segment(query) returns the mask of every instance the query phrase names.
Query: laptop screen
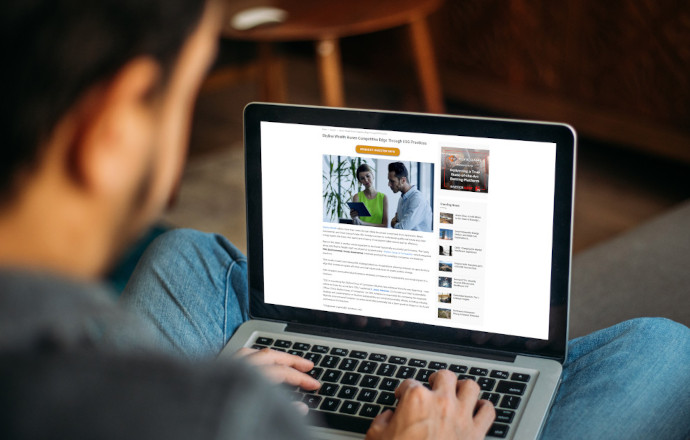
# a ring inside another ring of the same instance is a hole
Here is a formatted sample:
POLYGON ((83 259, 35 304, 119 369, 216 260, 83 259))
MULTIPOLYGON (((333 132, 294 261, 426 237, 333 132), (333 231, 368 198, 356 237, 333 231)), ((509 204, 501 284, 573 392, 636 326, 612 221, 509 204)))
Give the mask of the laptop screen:
POLYGON ((339 325, 349 330, 375 331, 398 336, 435 340, 454 344, 484 336, 492 349, 497 341, 552 348, 557 336, 553 334, 557 319, 565 329, 568 313, 554 314, 553 305, 566 309, 568 287, 574 139, 570 128, 560 125, 405 114, 252 104, 246 111, 248 229, 250 285, 254 315, 308 324, 339 325))

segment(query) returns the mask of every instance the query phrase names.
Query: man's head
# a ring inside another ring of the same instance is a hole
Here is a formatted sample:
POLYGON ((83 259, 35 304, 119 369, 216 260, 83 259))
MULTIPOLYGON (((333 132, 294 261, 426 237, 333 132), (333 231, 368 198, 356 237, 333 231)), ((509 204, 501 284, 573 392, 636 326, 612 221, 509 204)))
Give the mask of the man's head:
POLYGON ((409 176, 406 166, 401 162, 393 162, 388 165, 388 184, 394 194, 402 191, 404 195, 410 187, 409 182, 409 176))
MULTIPOLYGON (((0 147, 0 237, 29 233, 18 226, 33 227, 35 234, 73 234, 75 249, 91 254, 92 268, 74 268, 74 272, 86 275, 102 271, 117 246, 122 246, 152 221, 165 204, 181 170, 185 154, 192 109, 200 82, 214 54, 221 14, 217 1, 177 0, 5 0, 1 7, 0 34, 12 64, 3 69, 3 81, 9 91, 2 105, 9 113, 0 118, 5 139, 0 147), (91 234, 91 243, 82 236, 81 231, 91 234)), ((51 266, 61 250, 57 239, 48 239, 43 256, 31 255, 33 248, 9 256, 10 250, 0 256, 0 261, 51 266)))

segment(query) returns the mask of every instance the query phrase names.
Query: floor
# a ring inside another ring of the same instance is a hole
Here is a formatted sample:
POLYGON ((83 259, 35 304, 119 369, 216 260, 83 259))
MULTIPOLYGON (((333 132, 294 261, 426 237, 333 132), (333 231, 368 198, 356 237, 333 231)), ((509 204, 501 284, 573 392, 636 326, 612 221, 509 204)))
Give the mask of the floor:
MULTIPOLYGON (((251 81, 246 80, 224 85, 215 85, 205 88, 198 99, 190 144, 189 160, 175 204, 164 216, 165 221, 181 227, 190 227, 225 235, 242 250, 246 252, 245 213, 242 131, 242 110, 245 104, 258 99, 257 86, 251 81)), ((690 197, 689 166, 632 152, 623 146, 608 145, 589 139, 579 139, 574 230, 574 253, 579 252, 648 220, 690 197)), ((346 68, 345 73, 347 102, 350 107, 421 111, 414 91, 401 92, 393 86, 370 80, 364 73, 346 68)), ((286 60, 286 68, 289 102, 297 104, 319 104, 316 70, 312 60, 301 56, 292 56, 286 60)), ((447 102, 449 113, 487 116, 500 116, 456 102, 447 102)))

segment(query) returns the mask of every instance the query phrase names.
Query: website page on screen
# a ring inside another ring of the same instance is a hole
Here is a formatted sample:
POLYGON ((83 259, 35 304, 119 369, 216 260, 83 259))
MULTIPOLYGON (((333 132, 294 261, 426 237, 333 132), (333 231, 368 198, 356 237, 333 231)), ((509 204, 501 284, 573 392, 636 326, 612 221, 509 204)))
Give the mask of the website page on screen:
POLYGON ((551 273, 552 233, 556 145, 551 143, 266 122, 261 122, 261 144, 264 281, 265 303, 541 339, 548 339, 551 273))

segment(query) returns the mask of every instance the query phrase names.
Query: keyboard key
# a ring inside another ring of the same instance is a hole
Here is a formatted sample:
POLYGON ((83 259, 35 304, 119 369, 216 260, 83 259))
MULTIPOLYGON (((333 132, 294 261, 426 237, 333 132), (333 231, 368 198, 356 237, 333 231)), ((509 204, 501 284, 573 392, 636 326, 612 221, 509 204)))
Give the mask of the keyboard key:
POLYGON ((347 414, 356 414, 361 405, 360 403, 355 401, 348 400, 343 403, 341 407, 340 412, 347 414))
POLYGON ((509 426, 500 424, 498 423, 494 423, 487 433, 488 436, 491 436, 499 438, 504 438, 507 436, 508 432, 509 426))
POLYGON ((429 369, 436 370, 446 369, 448 368, 447 363, 439 362, 430 362, 429 367, 429 369))
POLYGON ((379 404, 386 405, 392 405, 395 403, 396 399, 395 394, 391 392, 382 392, 377 400, 378 405, 379 404))
POLYGON ((531 377, 530 375, 522 373, 513 373, 511 377, 512 380, 523 382, 529 382, 529 381, 531 377))
POLYGON ((333 383, 327 383, 327 382, 322 384, 318 391, 318 394, 325 396, 334 396, 337 391, 339 387, 340 386, 333 383))
POLYGON ((379 414, 380 408, 378 405, 370 404, 365 404, 359 414, 359 415, 364 417, 373 418, 377 416, 379 414))
POLYGON ((255 344, 250 347, 257 350, 261 350, 269 347, 262 345, 255 344))
POLYGON ((477 379, 478 386, 479 385, 481 390, 484 391, 492 391, 497 380, 484 377, 477 379))
POLYGON ((385 362, 387 358, 387 356, 383 354, 375 353, 373 353, 369 355, 369 360, 380 362, 385 362))
POLYGON ((321 410, 328 411, 336 411, 339 406, 341 402, 339 399, 329 397, 325 399, 323 403, 320 407, 321 410))
POLYGON ((319 353, 328 353, 329 349, 329 347, 321 345, 314 345, 311 350, 312 352, 319 353))
POLYGON ((360 384, 361 387, 370 388, 376 388, 380 380, 380 378, 372 375, 365 375, 360 384))
POLYGON ((321 402, 323 398, 321 396, 308 394, 304 396, 303 402, 310 408, 316 408, 321 402))
POLYGON ((348 386, 344 386, 340 391, 338 394, 339 399, 340 398, 349 399, 354 399, 356 395, 358 390, 356 387, 348 386))
POLYGON ((350 357, 358 359, 366 359, 368 355, 368 353, 361 351, 354 350, 350 353, 350 357))
POLYGON ((275 347, 286 348, 290 348, 292 344, 290 341, 284 340, 277 340, 274 344, 275 347))
POLYGON ((420 369, 415 378, 418 381, 423 382, 427 382, 429 381, 429 377, 433 372, 434 374, 434 370, 426 369, 420 369))
POLYGON ((323 355, 311 352, 305 354, 304 358, 311 361, 316 365, 317 365, 323 355))
POLYGON ((256 344, 265 345, 267 346, 273 344, 274 340, 270 338, 264 337, 259 337, 255 342, 256 344))
POLYGON ((340 382, 343 384, 348 385, 356 385, 359 380, 361 376, 359 373, 350 372, 346 372, 340 382))
POLYGON ((408 363, 409 366, 417 367, 418 368, 422 368, 426 367, 427 363, 427 361, 426 360, 416 359, 410 359, 410 360, 408 363))
POLYGON ((406 366, 401 366, 398 371, 396 375, 397 378, 405 379, 414 377, 415 372, 416 373, 417 369, 412 367, 406 366))
POLYGON ((495 421, 503 423, 510 423, 514 420, 515 412, 510 410, 497 408, 495 409, 496 417, 495 421))
POLYGON ((500 395, 496 393, 494 393, 484 392, 483 394, 482 392, 480 399, 485 400, 492 402, 494 406, 498 405, 500 399, 500 395))
POLYGON ((357 398, 357 400, 365 402, 373 402, 376 397, 378 393, 376 390, 366 388, 362 388, 364 389, 361 389, 359 394, 357 398))
POLYGON ((342 356, 347 356, 347 355, 349 352, 349 350, 341 348, 333 348, 330 353, 333 355, 342 356))
POLYGON ((365 373, 366 374, 370 373, 374 373, 377 367, 378 367, 378 363, 371 361, 363 361, 357 371, 361 373, 365 373))
POLYGON ((308 374, 313 378, 318 380, 321 375, 323 371, 323 369, 321 368, 314 368, 307 373, 308 374))
POLYGON ((467 372, 467 367, 462 365, 452 364, 451 364, 449 368, 449 370, 455 373, 462 374, 467 372))
POLYGON ((320 365, 320 366, 328 368, 336 368, 341 358, 334 356, 328 355, 323 357, 323 359, 320 365))
POLYGON ((509 373, 505 371, 495 370, 493 370, 490 375, 490 377, 494 378, 503 379, 508 379, 509 375, 509 373))
POLYGON ((287 353, 298 356, 303 357, 304 353, 305 352, 301 351, 292 349, 287 351, 289 352, 287 353))
POLYGON ((403 365, 407 362, 407 359, 403 357, 397 356, 391 356, 388 361, 389 363, 403 365))
POLYGON ((276 347, 272 348, 273 350, 281 352, 286 352, 286 350, 282 348, 274 348, 276 347))
POLYGON ((488 369, 482 368, 476 368, 476 367, 470 369, 469 374, 479 376, 486 376, 488 373, 488 369))
POLYGON ((478 379, 474 376, 461 374, 461 375, 458 376, 458 380, 472 380, 476 381, 478 379))
POLYGON ((394 364, 381 364, 379 368, 378 369, 376 374, 380 376, 388 376, 386 377, 392 376, 397 368, 394 364))
POLYGON ((384 378, 381 382, 379 389, 389 391, 395 391, 395 390, 398 386, 400 382, 400 380, 392 378, 384 378))
POLYGON ((340 364, 339 369, 346 371, 354 371, 357 366, 359 362, 358 360, 350 358, 344 358, 340 364))
POLYGON ((526 388, 526 384, 525 383, 505 381, 500 381, 496 388, 496 392, 502 393, 504 394, 523 395, 526 388))
POLYGON ((298 350, 304 351, 308 351, 310 348, 310 344, 303 343, 299 342, 297 342, 293 345, 293 349, 298 350))
POLYGON ((502 400, 500 404, 500 407, 510 409, 517 409, 520 403, 521 399, 521 398, 516 396, 510 395, 504 395, 502 400))
POLYGON ((325 373, 322 378, 322 381, 326 382, 330 382, 337 383, 342 374, 342 372, 337 370, 331 369, 325 371, 325 373))

